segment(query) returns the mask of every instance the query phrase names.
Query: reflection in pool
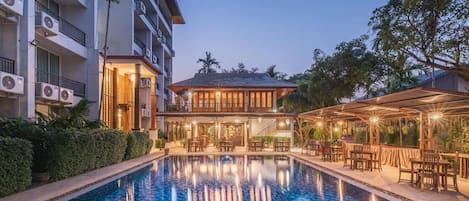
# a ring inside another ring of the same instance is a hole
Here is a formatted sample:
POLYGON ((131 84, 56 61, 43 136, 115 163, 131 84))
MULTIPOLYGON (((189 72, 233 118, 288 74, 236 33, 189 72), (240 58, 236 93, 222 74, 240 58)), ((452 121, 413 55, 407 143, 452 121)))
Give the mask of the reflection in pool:
POLYGON ((76 201, 81 200, 119 200, 126 201, 130 200, 141 201, 145 200, 154 201, 281 201, 346 200, 368 200, 372 201, 384 199, 334 177, 321 172, 309 166, 299 162, 287 156, 171 156, 163 159, 154 161, 153 164, 133 173, 72 199, 76 201))

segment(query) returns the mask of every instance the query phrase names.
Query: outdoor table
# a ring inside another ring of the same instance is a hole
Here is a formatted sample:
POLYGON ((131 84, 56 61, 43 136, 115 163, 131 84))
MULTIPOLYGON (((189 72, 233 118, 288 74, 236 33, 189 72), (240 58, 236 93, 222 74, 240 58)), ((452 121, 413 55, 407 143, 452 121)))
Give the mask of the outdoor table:
POLYGON ((225 151, 225 152, 233 150, 232 149, 233 142, 229 140, 222 140, 224 141, 220 141, 220 151, 225 151))
POLYGON ((319 143, 318 145, 318 143, 314 141, 315 142, 312 142, 308 143, 306 147, 307 151, 314 151, 315 156, 318 156, 319 155, 320 145, 319 143))
POLYGON ((249 151, 262 151, 264 145, 263 141, 259 140, 253 140, 248 142, 249 144, 249 151))
POLYGON ((275 152, 276 151, 284 152, 289 150, 290 142, 288 141, 276 141, 274 145, 275 152))
POLYGON ((343 148, 343 147, 338 145, 334 145, 330 147, 333 155, 334 157, 334 158, 334 159, 332 160, 337 161, 337 158, 336 159, 335 157, 337 157, 337 152, 338 153, 340 153, 340 152, 343 148))
MULTIPOLYGON (((438 174, 443 173, 441 174, 446 175, 447 173, 448 167, 449 169, 450 164, 448 160, 441 160, 441 159, 437 161, 425 161, 425 163, 436 165, 438 164, 440 167, 436 168, 438 169, 438 174)), ((412 158, 410 159, 411 165, 411 183, 414 184, 414 167, 415 165, 419 165, 423 163, 423 160, 421 159, 412 158)), ((444 186, 445 192, 447 189, 447 182, 445 179, 443 183, 442 181, 442 185, 444 186)))
MULTIPOLYGON (((365 151, 367 150, 361 151, 356 150, 352 150, 350 151, 352 160, 356 157, 353 156, 360 154, 364 155, 368 155, 369 157, 370 162, 374 157, 374 155, 377 153, 374 151, 365 151)), ((353 161, 353 166, 351 166, 352 169, 356 168, 356 163, 353 161)), ((369 167, 370 171, 374 171, 373 170, 372 166, 369 167)))

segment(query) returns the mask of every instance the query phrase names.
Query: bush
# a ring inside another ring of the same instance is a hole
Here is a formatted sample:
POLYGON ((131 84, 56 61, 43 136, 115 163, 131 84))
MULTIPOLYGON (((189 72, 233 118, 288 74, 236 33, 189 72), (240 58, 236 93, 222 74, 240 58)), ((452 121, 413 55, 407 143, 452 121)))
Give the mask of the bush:
POLYGON ((131 132, 127 137, 127 147, 124 160, 127 160, 141 156, 142 156, 149 153, 153 145, 153 141, 149 139, 149 134, 146 132, 131 132))
POLYGON ((50 140, 48 150, 49 156, 47 166, 48 172, 52 180, 57 180, 72 176, 91 170, 120 162, 124 158, 126 144, 125 135, 123 132, 117 130, 91 129, 58 129, 50 132, 50 140))
POLYGON ((47 167, 47 160, 48 156, 47 153, 47 149, 48 137, 42 128, 38 125, 31 122, 26 121, 22 119, 17 119, 13 120, 0 120, 0 135, 3 136, 15 137, 23 139, 30 141, 33 146, 33 159, 32 172, 45 172, 47 167))
POLYGON ((0 137, 0 198, 14 192, 16 192, 24 189, 31 184, 31 180, 32 150, 32 146, 29 141, 17 138, 4 137, 0 137))
POLYGON ((160 149, 164 149, 165 147, 165 143, 166 143, 165 139, 156 139, 155 142, 155 147, 160 149))

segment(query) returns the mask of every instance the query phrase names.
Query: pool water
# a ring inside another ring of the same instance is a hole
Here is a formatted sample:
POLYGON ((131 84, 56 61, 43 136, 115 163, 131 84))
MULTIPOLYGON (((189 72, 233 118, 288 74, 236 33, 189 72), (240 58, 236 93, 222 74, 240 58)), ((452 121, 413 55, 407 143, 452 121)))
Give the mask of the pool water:
POLYGON ((386 200, 378 196, 334 177, 319 171, 288 156, 241 156, 170 156, 160 160, 155 160, 152 164, 141 169, 72 199, 74 201, 126 201, 131 200, 140 201, 276 201, 350 200, 369 201, 386 200))

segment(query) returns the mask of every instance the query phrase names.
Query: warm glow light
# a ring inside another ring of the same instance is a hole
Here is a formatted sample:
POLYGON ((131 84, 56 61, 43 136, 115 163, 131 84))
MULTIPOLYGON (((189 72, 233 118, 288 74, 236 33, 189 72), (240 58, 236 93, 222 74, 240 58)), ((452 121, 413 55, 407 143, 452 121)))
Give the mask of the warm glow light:
POLYGON ((188 123, 183 126, 187 129, 190 129, 191 127, 192 126, 188 123))
POLYGON ((340 126, 341 126, 345 123, 343 121, 339 121, 336 123, 340 126))
POLYGON ((280 127, 284 127, 285 125, 286 124, 282 121, 280 121, 279 124, 280 127))
POLYGON ((235 123, 239 123, 240 121, 241 120, 237 119, 236 118, 235 123))
POLYGON ((379 121, 379 117, 375 116, 371 116, 373 117, 370 117, 370 121, 373 123, 377 123, 379 121))
POLYGON ((192 96, 192 92, 190 90, 188 93, 189 98, 190 97, 192 96))
POLYGON ((258 122, 261 123, 262 121, 262 117, 258 117, 258 122))
POLYGON ((216 97, 220 97, 221 96, 221 92, 220 91, 216 91, 215 93, 216 97))
POLYGON ((195 124, 193 125, 197 124, 197 121, 192 121, 192 124, 195 124))
POLYGON ((277 111, 277 109, 273 109, 273 112, 276 113, 277 111))
POLYGON ((339 128, 335 127, 334 126, 334 130, 333 128, 334 132, 338 132, 339 130, 339 128))
POLYGON ((322 127, 323 123, 324 122, 319 121, 317 123, 316 121, 316 125, 319 127, 322 127))
POLYGON ((285 121, 288 126, 290 124, 290 120, 288 119, 285 120, 285 121))
POLYGON ((434 120, 437 120, 442 118, 443 117, 443 113, 441 112, 431 112, 430 114, 429 112, 429 117, 434 120))

